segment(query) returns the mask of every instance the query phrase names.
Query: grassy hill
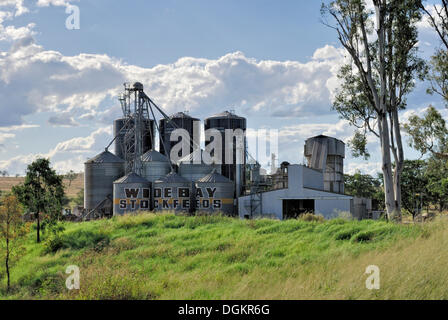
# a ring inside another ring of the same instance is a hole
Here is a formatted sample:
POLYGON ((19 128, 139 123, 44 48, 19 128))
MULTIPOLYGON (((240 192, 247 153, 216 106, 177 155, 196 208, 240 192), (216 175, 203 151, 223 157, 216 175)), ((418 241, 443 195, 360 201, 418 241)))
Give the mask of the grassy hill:
POLYGON ((6 295, 3 278, 0 288, 0 298, 8 299, 240 299, 448 299, 448 253, 446 249, 448 240, 448 223, 443 219, 423 225, 398 225, 381 221, 348 221, 340 219, 324 222, 256 220, 245 221, 215 216, 188 217, 171 215, 143 214, 83 223, 65 223, 66 231, 60 236, 40 245, 34 244, 35 234, 30 232, 26 240, 26 253, 14 268, 12 275, 13 290, 10 295, 6 295), (70 265, 78 265, 81 273, 81 290, 69 292, 65 287, 65 268, 70 265), (366 290, 366 269, 370 265, 377 265, 381 271, 381 290, 366 290))

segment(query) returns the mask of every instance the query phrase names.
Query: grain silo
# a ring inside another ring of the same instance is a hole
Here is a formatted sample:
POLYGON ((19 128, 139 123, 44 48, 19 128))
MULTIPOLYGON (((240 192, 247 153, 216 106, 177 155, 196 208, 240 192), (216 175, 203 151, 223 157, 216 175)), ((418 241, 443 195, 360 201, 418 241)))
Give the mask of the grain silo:
POLYGON ((113 211, 113 215, 122 215, 128 213, 139 211, 149 211, 151 208, 150 201, 151 203, 151 183, 144 178, 134 173, 131 173, 115 181, 113 185, 113 204, 114 202, 113 211))
MULTIPOLYGON (((171 141, 171 136, 173 132, 178 129, 184 129, 188 135, 184 137, 186 139, 190 139, 189 143, 190 149, 188 153, 192 153, 195 148, 193 139, 195 131, 198 135, 200 132, 200 119, 194 118, 183 112, 179 112, 172 115, 168 118, 163 118, 159 121, 160 139, 160 153, 170 158, 170 154, 172 147, 181 141, 181 138, 180 136, 177 141, 171 141)), ((180 153, 175 160, 183 156, 180 153)), ((201 137, 197 137, 198 140, 201 137)), ((182 135, 182 140, 184 138, 182 135)))
MULTIPOLYGON (((243 186, 245 183, 245 175, 246 153, 247 149, 245 136, 247 127, 245 118, 238 116, 231 112, 225 110, 225 112, 209 117, 205 119, 204 126, 204 130, 215 129, 221 133, 222 139, 222 165, 221 174, 235 182, 236 186, 236 196, 241 195, 243 186), (240 141, 238 138, 228 136, 226 140, 226 131, 242 136, 240 141), (237 154, 240 157, 237 159, 237 154)), ((206 146, 212 142, 206 141, 206 146)))
POLYGON ((125 169, 125 161, 106 150, 92 159, 88 160, 85 164, 84 193, 84 207, 89 212, 95 209, 103 203, 106 199, 110 199, 112 202, 113 192, 113 185, 114 181, 123 176, 125 169))
POLYGON ((324 173, 324 190, 330 192, 344 194, 344 172, 343 172, 345 153, 345 143, 341 140, 323 135, 319 135, 306 140, 304 150, 304 154, 307 160, 309 168, 320 170, 324 173))
MULTIPOLYGON (((128 119, 123 118, 115 120, 113 124, 113 128, 115 140, 115 149, 114 153, 123 160, 125 157, 125 146, 124 144, 125 140, 125 136, 128 130, 123 128, 128 120, 128 119)), ((144 119, 143 124, 144 122, 145 127, 143 137, 143 153, 154 148, 155 146, 154 140, 155 134, 155 124, 154 120, 144 119)), ((133 125, 133 120, 130 118, 131 126, 133 125)), ((131 139, 131 145, 134 139, 131 139)))
POLYGON ((143 155, 141 159, 142 161, 143 171, 142 176, 152 183, 157 180, 162 178, 171 172, 171 168, 170 161, 167 157, 158 152, 154 150, 150 150, 143 155))
POLYGON ((177 164, 179 169, 178 168, 178 173, 183 177, 193 182, 203 177, 208 174, 215 169, 219 173, 221 173, 221 164, 208 163, 207 159, 204 159, 204 152, 202 149, 201 151, 196 159, 193 153, 179 160, 177 164))
POLYGON ((172 172, 161 179, 155 181, 153 185, 153 205, 155 211, 181 211, 190 212, 192 208, 192 200, 194 199, 192 195, 192 183, 186 179, 174 172, 172 172))
POLYGON ((235 203, 234 199, 235 187, 234 182, 213 170, 212 172, 195 182, 195 207, 196 211, 221 212, 229 215, 233 215, 235 211, 235 203))

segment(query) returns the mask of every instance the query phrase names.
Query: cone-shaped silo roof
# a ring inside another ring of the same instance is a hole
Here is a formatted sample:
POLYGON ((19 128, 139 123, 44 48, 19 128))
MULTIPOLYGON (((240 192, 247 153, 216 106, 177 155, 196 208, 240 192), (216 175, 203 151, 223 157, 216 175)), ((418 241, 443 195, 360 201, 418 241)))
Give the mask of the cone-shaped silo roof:
POLYGON ((239 116, 229 111, 224 111, 224 112, 213 115, 207 118, 207 119, 220 118, 224 118, 241 119, 246 119, 244 118, 239 116))
POLYGON ((169 162, 169 160, 166 156, 155 150, 150 150, 143 155, 142 154, 141 160, 145 162, 169 162))
POLYGON ((98 155, 85 162, 87 163, 124 163, 125 161, 117 156, 106 150, 98 155))
POLYGON ((137 183, 149 183, 147 182, 149 181, 142 177, 137 174, 132 172, 121 178, 115 181, 114 180, 114 184, 118 184, 137 183))
POLYGON ((158 183, 189 183, 190 181, 176 173, 172 171, 172 172, 161 178, 156 180, 155 182, 158 183))
POLYGON ((218 173, 217 173, 216 169, 213 169, 212 172, 202 178, 198 180, 197 181, 197 182, 202 183, 232 183, 232 181, 226 177, 218 173))

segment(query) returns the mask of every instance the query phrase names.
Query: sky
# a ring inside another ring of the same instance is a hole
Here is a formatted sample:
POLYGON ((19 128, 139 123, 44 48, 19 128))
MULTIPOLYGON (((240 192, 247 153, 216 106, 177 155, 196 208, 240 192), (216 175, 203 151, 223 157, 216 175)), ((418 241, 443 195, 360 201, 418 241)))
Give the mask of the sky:
MULTIPOLYGON (((332 99, 338 87, 337 72, 345 60, 345 53, 338 42, 336 34, 322 23, 320 12, 321 1, 297 0, 230 0, 222 1, 200 0, 0 0, 0 170, 6 170, 11 175, 23 175, 28 164, 38 157, 48 157, 58 172, 82 171, 86 160, 103 151, 112 139, 112 121, 122 116, 118 98, 124 82, 142 82, 148 95, 168 113, 186 111, 200 119, 230 109, 247 118, 247 126, 252 129, 276 129, 279 133, 279 162, 304 163, 303 148, 305 139, 320 134, 326 134, 348 142, 354 130, 331 109, 332 99), (76 6, 80 14, 80 29, 68 29, 65 22, 71 15, 70 6, 76 6)), ((443 103, 438 97, 425 94, 428 84, 418 82, 415 91, 408 97, 408 108, 399 115, 404 122, 413 113, 422 114, 431 103, 447 117, 443 103)), ((368 160, 354 159, 346 149, 345 172, 352 173, 357 170, 374 175, 381 170, 378 140, 372 136, 367 144, 372 157, 368 160)), ((419 53, 427 60, 439 45, 439 41, 427 22, 423 21, 419 26, 419 53)), ((406 146, 405 157, 413 159, 421 156, 406 146)))

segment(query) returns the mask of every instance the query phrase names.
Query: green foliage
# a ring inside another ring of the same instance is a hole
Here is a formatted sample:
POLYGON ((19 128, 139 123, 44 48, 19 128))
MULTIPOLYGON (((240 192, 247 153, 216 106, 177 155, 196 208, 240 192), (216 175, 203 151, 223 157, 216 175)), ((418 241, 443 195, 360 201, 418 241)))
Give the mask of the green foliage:
POLYGON ((431 25, 439 36, 442 46, 443 47, 437 50, 431 60, 431 69, 428 78, 430 81, 431 85, 427 92, 430 94, 438 94, 444 99, 448 107, 448 31, 448 2, 444 0, 436 5, 432 6, 433 11, 425 7, 425 3, 422 2, 421 7, 429 19, 431 25))
POLYGON ((54 253, 62 249, 73 249, 77 250, 85 248, 91 248, 100 251, 109 244, 110 240, 109 236, 103 232, 96 232, 88 230, 76 230, 76 231, 63 234, 57 233, 48 238, 46 242, 46 253, 54 253))
POLYGON ((352 175, 344 174, 345 189, 345 193, 352 196, 364 198, 371 198, 373 202, 374 209, 379 210, 384 209, 384 192, 382 184, 383 179, 380 174, 375 178, 369 175, 362 174, 359 170, 352 175))
POLYGON ((428 203, 428 193, 427 186, 428 188, 427 166, 426 162, 422 160, 405 160, 402 173, 401 187, 402 195, 402 206, 406 211, 414 216, 416 212, 415 209, 420 206, 428 203), (422 201, 424 203, 419 203, 422 201))
POLYGON ((430 153, 443 158, 448 147, 448 130, 446 126, 446 123, 442 116, 433 106, 429 106, 422 118, 416 115, 412 115, 407 123, 404 124, 404 129, 410 135, 409 146, 417 150, 423 155, 430 153))
POLYGON ((370 155, 367 148, 367 137, 366 132, 356 131, 354 135, 350 141, 349 140, 348 145, 352 152, 352 156, 356 158, 363 156, 364 160, 368 160, 370 157, 370 155))
POLYGON ((24 183, 23 184, 12 188, 13 193, 17 196, 22 205, 31 212, 35 213, 38 221, 37 234, 37 242, 40 242, 40 223, 38 213, 44 213, 47 225, 55 223, 61 218, 62 212, 62 207, 66 200, 61 176, 57 175, 55 171, 50 166, 50 161, 47 159, 38 159, 28 166, 24 183))
POLYGON ((2 199, 0 207, 0 249, 1 257, 4 257, 2 265, 4 265, 7 279, 7 291, 10 290, 11 269, 15 263, 19 260, 20 256, 24 254, 21 244, 21 239, 27 232, 26 227, 22 221, 21 217, 22 213, 22 209, 18 200, 14 195, 7 195, 2 199))
POLYGON ((76 197, 74 199, 75 204, 79 206, 85 205, 84 204, 84 189, 81 189, 76 195, 76 197))

